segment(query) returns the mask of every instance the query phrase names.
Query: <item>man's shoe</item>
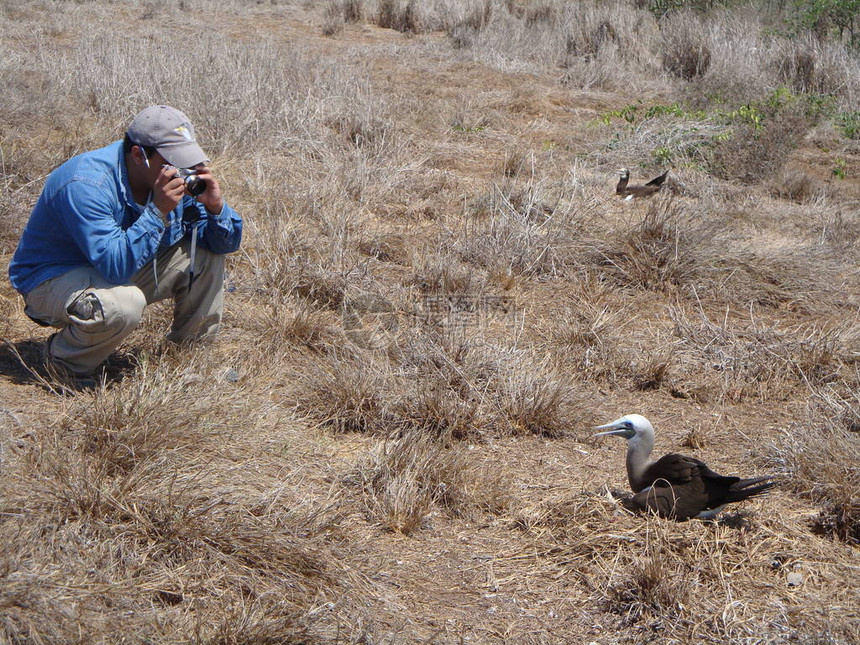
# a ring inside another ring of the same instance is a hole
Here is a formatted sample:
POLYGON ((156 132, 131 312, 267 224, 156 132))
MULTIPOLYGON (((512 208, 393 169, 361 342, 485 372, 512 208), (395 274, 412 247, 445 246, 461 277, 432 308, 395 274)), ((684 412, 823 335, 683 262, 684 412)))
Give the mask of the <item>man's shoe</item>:
POLYGON ((45 343, 42 352, 42 362, 48 379, 56 383, 64 389, 79 391, 95 388, 99 383, 94 373, 90 372, 83 373, 77 372, 66 362, 51 355, 50 347, 56 333, 50 336, 45 343))

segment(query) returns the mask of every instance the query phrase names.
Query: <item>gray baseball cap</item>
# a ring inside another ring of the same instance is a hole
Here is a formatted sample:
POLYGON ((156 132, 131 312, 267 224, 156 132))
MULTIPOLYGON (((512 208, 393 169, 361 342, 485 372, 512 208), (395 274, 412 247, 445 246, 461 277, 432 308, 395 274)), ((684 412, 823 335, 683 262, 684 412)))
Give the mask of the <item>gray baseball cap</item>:
POLYGON ((168 163, 178 168, 189 168, 209 160, 196 141, 193 125, 184 113, 174 108, 163 105, 155 105, 146 108, 134 117, 127 131, 127 135, 133 143, 141 146, 154 147, 168 163))

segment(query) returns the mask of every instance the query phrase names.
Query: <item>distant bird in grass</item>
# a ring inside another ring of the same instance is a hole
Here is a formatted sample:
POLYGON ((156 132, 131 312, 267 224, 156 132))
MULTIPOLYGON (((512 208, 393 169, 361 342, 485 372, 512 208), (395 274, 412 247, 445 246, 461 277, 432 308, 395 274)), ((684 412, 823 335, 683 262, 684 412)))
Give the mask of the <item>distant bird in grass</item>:
POLYGON ((650 459, 655 440, 653 425, 644 417, 637 414, 632 414, 595 428, 603 431, 594 436, 608 435, 619 436, 628 440, 628 449, 626 462, 629 484, 634 493, 633 497, 625 502, 625 506, 635 511, 652 511, 661 516, 678 520, 699 519, 713 519, 727 504, 742 501, 765 492, 777 483, 770 477, 759 477, 747 479, 731 476, 722 476, 709 469, 707 465, 698 459, 678 454, 668 454, 655 461, 650 459))
POLYGON ((619 169, 620 178, 616 187, 616 194, 627 200, 634 198, 645 197, 651 196, 661 190, 669 172, 668 168, 662 175, 654 178, 644 185, 629 185, 630 171, 625 168, 619 169))

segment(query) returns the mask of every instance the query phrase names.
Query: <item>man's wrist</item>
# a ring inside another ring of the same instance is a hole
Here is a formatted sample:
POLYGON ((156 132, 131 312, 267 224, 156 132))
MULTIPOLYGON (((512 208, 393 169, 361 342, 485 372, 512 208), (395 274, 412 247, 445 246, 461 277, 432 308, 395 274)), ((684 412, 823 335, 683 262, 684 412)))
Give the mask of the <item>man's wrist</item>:
POLYGON ((149 207, 154 216, 160 220, 164 226, 167 226, 169 222, 169 215, 170 211, 164 213, 154 202, 150 202, 149 207))
POLYGON ((205 210, 206 208, 207 213, 217 217, 221 215, 223 211, 224 207, 224 200, 218 200, 220 201, 216 204, 217 208, 211 208, 209 204, 204 204, 205 210))

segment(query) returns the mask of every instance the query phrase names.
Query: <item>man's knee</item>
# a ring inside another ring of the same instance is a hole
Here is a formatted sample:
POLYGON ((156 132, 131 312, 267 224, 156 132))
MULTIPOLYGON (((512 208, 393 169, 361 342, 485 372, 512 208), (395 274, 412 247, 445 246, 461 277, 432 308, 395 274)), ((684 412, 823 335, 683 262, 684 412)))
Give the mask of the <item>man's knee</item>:
POLYGON ((205 249, 197 249, 198 256, 195 269, 197 273, 209 272, 214 276, 223 276, 226 264, 224 255, 212 252, 205 249))
POLYGON ((145 294, 137 286, 127 285, 85 291, 74 301, 69 306, 68 311, 70 318, 79 322, 88 323, 98 326, 100 322, 107 328, 119 330, 127 330, 135 328, 141 321, 146 304, 145 294))

